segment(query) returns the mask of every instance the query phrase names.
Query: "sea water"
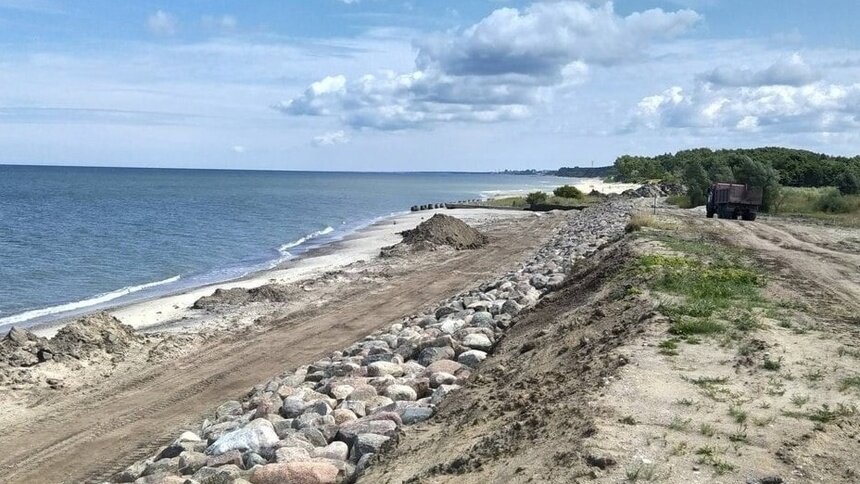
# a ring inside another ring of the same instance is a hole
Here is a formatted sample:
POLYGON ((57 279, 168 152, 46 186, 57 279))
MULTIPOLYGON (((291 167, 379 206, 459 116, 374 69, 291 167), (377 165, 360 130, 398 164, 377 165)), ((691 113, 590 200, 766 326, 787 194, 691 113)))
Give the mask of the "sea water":
POLYGON ((454 173, 362 173, 9 166, 0 165, 0 330, 47 321, 85 310, 115 305, 231 279, 271 267, 321 245, 328 244, 380 218, 409 210, 411 205, 477 198, 500 192, 548 188, 574 180, 551 177, 454 173))

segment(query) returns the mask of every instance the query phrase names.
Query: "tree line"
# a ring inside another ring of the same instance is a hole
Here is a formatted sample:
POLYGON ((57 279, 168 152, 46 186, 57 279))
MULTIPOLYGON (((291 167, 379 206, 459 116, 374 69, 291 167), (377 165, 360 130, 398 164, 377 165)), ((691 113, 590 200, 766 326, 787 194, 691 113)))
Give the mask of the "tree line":
POLYGON ((615 180, 626 182, 640 182, 657 179, 672 182, 678 182, 687 186, 690 203, 695 206, 703 204, 708 186, 713 182, 742 183, 763 188, 765 211, 772 205, 781 186, 806 187, 837 187, 842 194, 860 194, 860 156, 851 157, 833 156, 803 150, 775 147, 766 147, 751 149, 727 149, 713 150, 705 148, 678 151, 675 155, 669 153, 652 157, 624 155, 615 160, 615 180))

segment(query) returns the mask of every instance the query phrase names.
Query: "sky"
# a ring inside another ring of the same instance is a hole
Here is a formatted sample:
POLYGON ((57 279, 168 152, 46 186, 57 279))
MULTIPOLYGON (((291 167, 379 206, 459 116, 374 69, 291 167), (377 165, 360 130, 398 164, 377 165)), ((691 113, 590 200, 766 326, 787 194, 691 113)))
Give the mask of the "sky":
POLYGON ((15 164, 301 170, 420 171, 476 171, 606 165, 622 154, 651 155, 696 147, 788 146, 841 155, 860 155, 860 3, 855 0, 624 0, 608 1, 428 0, 160 0, 114 1, 0 0, 0 163, 15 164))

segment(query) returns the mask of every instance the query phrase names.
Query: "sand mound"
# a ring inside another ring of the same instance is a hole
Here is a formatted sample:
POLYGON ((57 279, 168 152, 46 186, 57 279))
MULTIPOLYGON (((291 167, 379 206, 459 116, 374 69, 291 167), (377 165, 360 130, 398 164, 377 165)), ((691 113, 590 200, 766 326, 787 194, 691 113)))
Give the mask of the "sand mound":
POLYGON ((420 224, 414 229, 402 232, 403 238, 402 243, 409 245, 418 245, 428 243, 436 245, 447 245, 459 250, 466 249, 475 249, 481 247, 487 243, 487 237, 461 220, 453 217, 441 214, 437 214, 420 224))
POLYGON ((265 302, 284 303, 289 301, 289 298, 292 294, 292 290, 289 286, 281 284, 267 284, 262 286, 250 289, 239 288, 223 289, 216 289, 212 295, 199 298, 192 306, 195 309, 211 310, 223 306, 232 306, 254 302, 265 302))
POLYGON ((131 326, 123 324, 116 318, 106 313, 102 312, 82 318, 60 329, 51 340, 53 348, 57 354, 66 355, 79 359, 89 357, 96 353, 105 353, 111 355, 122 355, 132 346, 140 343, 140 337, 131 326))
POLYGON ((115 318, 106 313, 99 313, 81 318, 59 330, 51 340, 36 335, 26 329, 14 328, 0 341, 0 366, 19 367, 29 367, 52 360, 59 361, 89 358, 96 355, 122 356, 129 348, 141 342, 141 336, 135 333, 131 326, 125 325, 115 318))

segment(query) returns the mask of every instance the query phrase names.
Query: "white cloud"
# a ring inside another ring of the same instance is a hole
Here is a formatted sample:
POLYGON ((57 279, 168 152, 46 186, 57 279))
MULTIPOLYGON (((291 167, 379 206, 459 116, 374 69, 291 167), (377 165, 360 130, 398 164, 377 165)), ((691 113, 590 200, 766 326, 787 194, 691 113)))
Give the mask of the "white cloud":
POLYGON ((240 145, 235 145, 232 147, 232 151, 238 154, 242 154, 246 152, 246 148, 244 146, 240 145))
POLYGON ((349 81, 343 76, 329 76, 313 84, 299 96, 273 107, 287 115, 338 116, 351 127, 393 130, 414 128, 442 122, 492 122, 519 119, 530 115, 535 106, 551 100, 558 89, 581 84, 589 73, 589 64, 609 66, 641 60, 650 44, 682 33, 700 20, 700 15, 690 10, 667 12, 659 9, 637 12, 625 17, 616 14, 611 1, 595 7, 582 2, 564 2, 536 3, 526 9, 500 8, 474 25, 458 33, 439 34, 417 42, 416 70, 407 73, 385 72, 367 75, 349 81))
POLYGON ((860 84, 836 84, 823 81, 800 86, 780 85, 769 85, 754 87, 715 88, 707 83, 698 84, 688 93, 680 87, 673 87, 660 94, 643 98, 638 105, 630 128, 711 130, 724 133, 733 131, 748 132, 767 131, 821 133, 851 132, 860 128, 860 84))
POLYGON ((147 20, 147 27, 153 34, 163 36, 171 36, 176 34, 178 30, 178 21, 174 16, 162 10, 159 10, 149 16, 147 20))
POLYGON ((340 131, 328 132, 320 135, 313 138, 312 143, 315 146, 328 146, 348 143, 350 139, 343 130, 338 130, 340 131))
POLYGON ((820 73, 807 64, 799 54, 796 53, 789 57, 780 59, 763 70, 755 70, 747 68, 737 68, 726 66, 722 66, 700 75, 700 79, 718 86, 727 86, 731 87, 780 85, 795 86, 801 86, 812 83, 821 79, 820 73))

